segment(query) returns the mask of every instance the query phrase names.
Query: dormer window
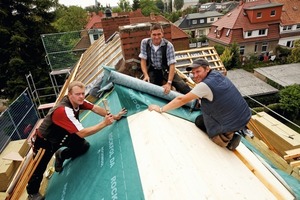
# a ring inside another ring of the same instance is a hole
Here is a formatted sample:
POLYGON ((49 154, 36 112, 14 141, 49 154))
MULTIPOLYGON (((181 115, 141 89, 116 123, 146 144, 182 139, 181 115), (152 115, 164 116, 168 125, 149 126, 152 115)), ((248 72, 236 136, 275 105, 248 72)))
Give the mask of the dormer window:
POLYGON ((257 18, 261 18, 262 17, 262 13, 260 12, 258 12, 256 16, 257 18))
POLYGON ((248 31, 247 34, 248 37, 251 37, 252 35, 252 31, 248 31))
POLYGON ((291 30, 292 28, 292 26, 284 26, 283 29, 283 31, 291 30))
POLYGON ((272 10, 270 14, 271 17, 274 17, 276 15, 276 11, 274 10, 272 10))
POLYGON ((194 25, 197 24, 197 20, 192 20, 192 24, 194 25))
POLYGON ((230 29, 228 29, 226 33, 226 37, 228 37, 230 33, 230 29))
POLYGON ((216 32, 216 37, 219 38, 220 38, 220 31, 218 29, 216 32))
POLYGON ((266 33, 266 29, 262 29, 258 31, 260 32, 257 34, 261 35, 265 35, 266 33))

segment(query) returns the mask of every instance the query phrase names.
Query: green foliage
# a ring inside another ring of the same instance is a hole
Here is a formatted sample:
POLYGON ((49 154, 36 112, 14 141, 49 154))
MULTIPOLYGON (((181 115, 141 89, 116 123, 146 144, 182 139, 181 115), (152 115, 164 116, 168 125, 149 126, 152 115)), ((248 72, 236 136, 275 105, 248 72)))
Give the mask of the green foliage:
POLYGON ((130 3, 129 0, 120 0, 118 4, 118 5, 121 9, 123 12, 127 12, 131 11, 130 3))
POLYGON ((300 62, 300 40, 296 40, 294 43, 294 47, 291 51, 291 53, 287 58, 288 63, 296 63, 300 62))
POLYGON ((159 9, 161 13, 163 13, 165 8, 164 9, 164 4, 162 0, 156 0, 156 5, 158 9, 159 9))
POLYGON ((52 24, 59 32, 65 32, 82 30, 87 23, 88 17, 87 13, 83 8, 76 6, 72 6, 68 7, 62 6, 57 10, 57 17, 56 21, 52 24))
POLYGON ((140 4, 142 12, 143 15, 146 16, 150 16, 151 13, 157 14, 161 12, 160 11, 157 7, 155 3, 155 1, 151 0, 140 0, 140 4))
POLYGON ((177 11, 180 10, 182 9, 180 8, 182 8, 184 4, 184 0, 174 0, 174 6, 177 11))
POLYGON ((235 68, 240 68, 241 66, 240 58, 239 47, 237 43, 235 42, 230 45, 230 49, 232 56, 231 62, 229 63, 228 68, 225 69, 229 70, 235 68))
POLYGON ((226 47, 223 53, 220 57, 220 58, 223 63, 225 68, 228 70, 230 67, 233 55, 233 54, 229 48, 227 47, 226 47))
POLYGON ((134 11, 140 8, 140 1, 138 0, 133 0, 132 9, 134 11))
POLYGON ((167 12, 171 13, 172 12, 173 2, 172 0, 168 0, 168 3, 167 12))
POLYGON ((31 0, 12 0, 5 3, 1 3, 0 14, 0 45, 0 56, 1 60, 0 65, 0 98, 7 98, 11 100, 16 96, 17 96, 27 87, 27 83, 25 75, 31 72, 34 77, 39 77, 44 76, 49 77, 49 68, 46 64, 44 59, 45 55, 44 49, 41 40, 40 35, 44 33, 54 32, 55 30, 51 25, 55 17, 55 10, 58 5, 58 0, 41 0, 37 1, 31 0))
POLYGON ((299 118, 300 100, 300 85, 294 84, 295 85, 288 86, 279 92, 280 98, 279 103, 280 101, 280 107, 290 114, 292 115, 293 120, 295 120, 298 116, 299 118))
POLYGON ((181 15, 181 11, 175 11, 177 12, 165 13, 165 17, 170 21, 174 23, 175 22, 179 19, 181 15))
POLYGON ((276 54, 277 54, 279 58, 287 57, 291 54, 291 50, 287 48, 284 48, 280 46, 278 46, 275 48, 276 54))
POLYGON ((225 47, 222 45, 216 44, 214 47, 216 50, 218 54, 218 55, 222 55, 225 50, 225 47))

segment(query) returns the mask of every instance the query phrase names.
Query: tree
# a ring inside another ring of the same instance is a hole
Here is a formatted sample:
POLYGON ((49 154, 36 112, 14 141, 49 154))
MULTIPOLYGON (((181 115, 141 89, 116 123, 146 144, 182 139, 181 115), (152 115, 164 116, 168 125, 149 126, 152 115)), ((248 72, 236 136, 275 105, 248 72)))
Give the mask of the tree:
POLYGON ((235 68, 239 68, 241 66, 240 57, 239 48, 237 44, 237 43, 234 42, 234 43, 230 45, 230 49, 232 56, 232 58, 230 64, 229 64, 227 69, 229 70, 235 68))
POLYGON ((227 70, 230 68, 230 65, 232 62, 233 53, 231 51, 227 46, 220 57, 221 61, 223 62, 224 66, 227 70))
POLYGON ((174 6, 177 11, 180 10, 182 9, 180 8, 182 8, 184 4, 184 0, 174 0, 174 6))
POLYGON ((280 91, 279 94, 280 98, 279 103, 280 101, 280 107, 292 116, 292 121, 294 121, 298 116, 299 118, 300 102, 300 85, 294 84, 295 85, 288 86, 280 91))
MULTIPOLYGON (((16 97, 27 87, 27 84, 25 75, 31 72, 34 77, 49 77, 49 68, 45 62, 45 54, 41 39, 41 34, 45 33, 54 32, 55 30, 51 25, 55 17, 55 9, 58 5, 58 0, 41 0, 37 1, 31 0, 12 0, 6 3, 1 2, 0 13, 0 45, 0 55, 1 59, 0 66, 0 96, 4 98, 14 99, 16 97)), ((42 84, 43 78, 38 81, 42 84)))
POLYGON ((288 63, 296 63, 300 62, 300 40, 296 40, 294 43, 294 47, 291 51, 291 54, 289 55, 287 59, 288 61, 288 63))
POLYGON ((160 12, 155 3, 155 1, 151 0, 140 0, 140 4, 142 12, 143 15, 146 16, 150 16, 150 13, 152 13, 156 14, 160 12))
POLYGON ((57 12, 57 16, 56 20, 52 25, 60 32, 78 31, 84 29, 84 27, 87 23, 88 18, 88 14, 83 8, 76 6, 72 6, 68 7, 64 6, 62 6, 58 8, 57 12))
POLYGON ((168 4, 166 5, 168 5, 167 12, 172 13, 173 3, 172 4, 173 1, 172 0, 168 0, 168 4))
POLYGON ((138 0, 133 0, 132 9, 134 11, 140 8, 140 1, 138 0))
POLYGON ((127 0, 120 0, 118 4, 118 5, 121 9, 123 12, 127 12, 131 11, 130 2, 127 0))
POLYGON ((161 13, 163 13, 165 8, 164 9, 164 4, 162 0, 156 0, 156 5, 158 9, 159 9, 161 13))

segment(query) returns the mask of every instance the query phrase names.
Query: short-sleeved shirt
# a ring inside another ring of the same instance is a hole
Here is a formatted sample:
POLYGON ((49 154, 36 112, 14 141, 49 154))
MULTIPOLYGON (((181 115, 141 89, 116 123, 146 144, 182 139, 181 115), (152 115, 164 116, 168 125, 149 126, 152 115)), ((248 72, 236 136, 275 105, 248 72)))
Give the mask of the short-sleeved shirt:
POLYGON ((157 51, 156 52, 151 38, 146 38, 141 41, 141 44, 139 58, 147 60, 147 44, 149 39, 151 50, 151 58, 153 66, 156 69, 161 69, 162 67, 162 55, 161 46, 166 45, 167 45, 166 51, 166 55, 167 61, 168 66, 176 63, 174 46, 169 42, 165 39, 162 39, 162 40, 157 51))
POLYGON ((79 108, 77 111, 69 107, 65 106, 61 106, 56 109, 53 113, 52 116, 52 120, 55 125, 59 126, 67 131, 72 134, 73 133, 75 133, 83 129, 84 128, 80 121, 79 120, 79 111, 82 110, 90 110, 93 108, 93 104, 92 104, 86 100, 85 100, 83 104, 79 106, 79 108))
MULTIPOLYGON (((199 97, 200 99, 204 98, 210 101, 214 100, 213 99, 213 94, 211 90, 206 83, 202 82, 201 82, 195 86, 191 91, 191 93, 192 93, 199 97)), ((198 101, 201 102, 201 100, 198 101)))

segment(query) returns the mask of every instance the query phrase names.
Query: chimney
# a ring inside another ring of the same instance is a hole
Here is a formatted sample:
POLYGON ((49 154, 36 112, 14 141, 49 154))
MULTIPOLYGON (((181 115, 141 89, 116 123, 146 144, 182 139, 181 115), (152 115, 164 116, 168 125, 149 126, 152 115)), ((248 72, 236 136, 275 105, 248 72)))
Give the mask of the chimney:
POLYGON ((103 18, 101 19, 103 31, 105 39, 105 41, 113 34, 117 31, 119 31, 119 26, 123 26, 131 24, 130 23, 130 21, 128 15, 123 15, 125 16, 108 17, 103 18))

